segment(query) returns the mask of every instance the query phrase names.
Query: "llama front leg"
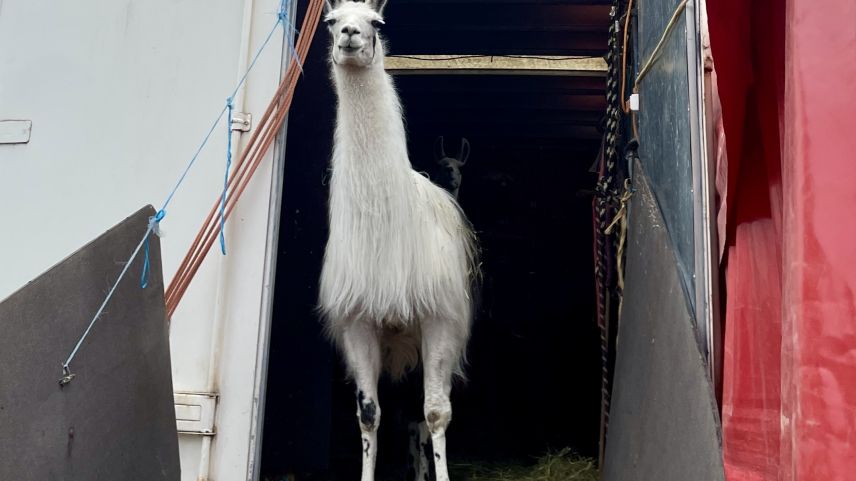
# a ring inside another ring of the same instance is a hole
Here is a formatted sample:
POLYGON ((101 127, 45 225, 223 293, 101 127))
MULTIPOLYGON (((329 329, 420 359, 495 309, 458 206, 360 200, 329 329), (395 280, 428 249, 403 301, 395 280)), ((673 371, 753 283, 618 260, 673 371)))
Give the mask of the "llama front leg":
POLYGON ((367 322, 355 321, 345 329, 343 336, 343 347, 347 363, 356 383, 357 391, 357 416, 361 432, 362 448, 362 481, 374 481, 377 450, 377 432, 380 420, 381 412, 378 400, 377 389, 381 366, 381 359, 380 338, 376 328, 367 322))
POLYGON ((424 376, 424 388, 425 400, 424 407, 425 421, 431 437, 436 481, 449 481, 446 454, 446 430, 451 420, 452 412, 450 397, 452 376, 459 360, 463 339, 455 334, 453 327, 449 323, 438 320, 430 320, 422 325, 423 334, 422 349, 424 376))

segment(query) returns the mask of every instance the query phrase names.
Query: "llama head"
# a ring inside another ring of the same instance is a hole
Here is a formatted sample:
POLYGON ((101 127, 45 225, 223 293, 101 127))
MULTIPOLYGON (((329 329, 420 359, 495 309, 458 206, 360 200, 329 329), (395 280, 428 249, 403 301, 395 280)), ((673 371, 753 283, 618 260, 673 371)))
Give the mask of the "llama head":
POLYGON ((333 3, 325 2, 326 7, 325 22, 331 35, 331 57, 334 64, 342 66, 361 67, 368 67, 374 64, 378 58, 383 58, 383 48, 379 36, 379 29, 384 23, 382 12, 387 0, 350 1, 352 0, 338 1, 333 3))
POLYGON ((461 168, 467 161, 470 151, 470 145, 466 138, 462 138, 460 149, 456 156, 451 156, 446 153, 444 143, 444 137, 440 136, 435 140, 434 150, 435 160, 446 172, 449 177, 449 188, 453 195, 457 198, 462 179, 461 172, 461 168))

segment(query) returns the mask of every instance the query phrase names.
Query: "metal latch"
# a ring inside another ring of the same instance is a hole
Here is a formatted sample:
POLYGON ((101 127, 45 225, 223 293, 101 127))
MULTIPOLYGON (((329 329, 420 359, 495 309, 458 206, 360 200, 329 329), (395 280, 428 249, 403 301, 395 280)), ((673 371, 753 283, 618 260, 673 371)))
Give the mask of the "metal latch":
POLYGON ((234 131, 248 132, 251 128, 251 113, 234 112, 231 121, 231 129, 234 131))
POLYGON ((217 400, 217 394, 209 393, 176 392, 174 395, 174 401, 177 431, 183 434, 191 434, 207 436, 211 436, 215 435, 214 424, 217 400))

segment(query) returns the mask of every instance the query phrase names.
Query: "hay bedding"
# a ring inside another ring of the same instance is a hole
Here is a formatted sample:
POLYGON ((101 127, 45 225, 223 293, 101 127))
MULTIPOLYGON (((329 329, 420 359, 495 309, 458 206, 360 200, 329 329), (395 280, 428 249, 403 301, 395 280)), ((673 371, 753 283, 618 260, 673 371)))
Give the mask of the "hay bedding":
POLYGON ((599 473, 594 460, 573 455, 569 449, 565 449, 557 453, 548 454, 538 459, 534 465, 524 466, 514 464, 450 463, 450 477, 457 481, 595 481, 599 480, 599 473))
MULTIPOLYGON (((594 460, 575 455, 567 448, 558 452, 539 457, 533 465, 524 465, 511 463, 503 464, 479 462, 475 461, 470 463, 458 462, 449 462, 450 478, 456 481, 599 481, 599 472, 594 460)), ((271 478, 265 476, 264 481, 298 481, 297 477, 291 475, 271 478)))

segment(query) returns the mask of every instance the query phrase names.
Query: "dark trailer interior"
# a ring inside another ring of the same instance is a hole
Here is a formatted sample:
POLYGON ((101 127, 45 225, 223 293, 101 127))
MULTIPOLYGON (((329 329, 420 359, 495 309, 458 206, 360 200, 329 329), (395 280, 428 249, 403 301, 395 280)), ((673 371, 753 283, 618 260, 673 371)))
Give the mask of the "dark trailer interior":
MULTIPOLYGON (((463 169, 459 201, 480 236, 484 285, 469 347, 468 381, 455 386, 452 396, 454 418, 449 430, 449 462, 515 460, 525 463, 548 451, 567 447, 584 456, 597 457, 600 411, 600 361, 599 334, 594 316, 591 191, 597 176, 590 170, 599 150, 605 104, 603 75, 476 75, 454 74, 397 75, 395 79, 404 108, 412 164, 438 182, 445 180, 432 155, 436 137, 444 136, 447 153, 456 154, 462 137, 468 139, 472 151, 463 169)), ((263 439, 262 478, 276 479, 293 472, 300 479, 355 479, 360 469, 360 446, 352 385, 345 382, 343 365, 325 337, 313 311, 327 230, 327 179, 336 105, 326 61, 328 34, 322 30, 316 36, 297 90, 288 123, 285 173, 263 439)), ((603 56, 606 49, 610 6, 604 1, 467 0, 392 0, 386 10, 389 55, 603 56)), ((421 377, 417 374, 401 386, 382 385, 378 479, 401 479, 408 441, 403 415, 420 408, 421 377)), ((306 2, 299 2, 298 19, 306 2)))

